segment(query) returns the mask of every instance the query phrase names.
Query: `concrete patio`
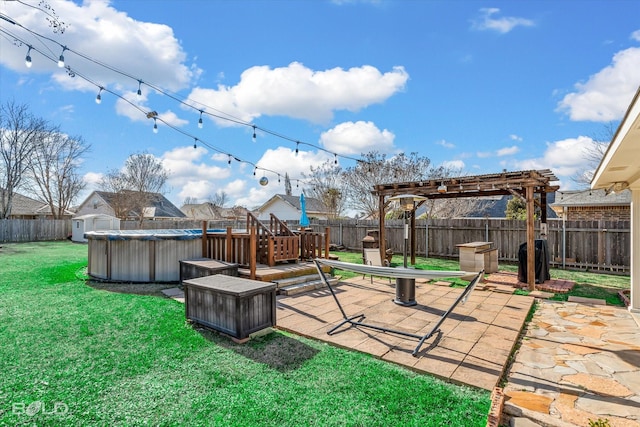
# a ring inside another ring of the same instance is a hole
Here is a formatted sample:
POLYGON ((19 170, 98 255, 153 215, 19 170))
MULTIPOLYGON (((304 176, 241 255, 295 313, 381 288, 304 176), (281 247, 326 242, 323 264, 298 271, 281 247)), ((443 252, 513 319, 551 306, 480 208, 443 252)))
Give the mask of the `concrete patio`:
MULTIPOLYGON (((419 340, 365 328, 346 325, 330 336, 326 332, 342 320, 342 316, 328 288, 293 296, 279 296, 277 303, 277 328, 373 355, 378 358, 402 365, 416 371, 430 374, 458 384, 465 384, 489 390, 497 385, 533 302, 534 298, 503 293, 474 290, 465 304, 459 305, 442 325, 440 333, 427 340, 416 357, 411 354, 419 340)), ((446 281, 440 286, 417 281, 416 288, 416 299, 419 304, 410 308, 394 304, 395 289, 387 279, 374 279, 373 284, 368 277, 350 279, 336 286, 336 293, 347 315, 364 314, 367 323, 418 334, 427 333, 464 289, 449 287, 446 281)))

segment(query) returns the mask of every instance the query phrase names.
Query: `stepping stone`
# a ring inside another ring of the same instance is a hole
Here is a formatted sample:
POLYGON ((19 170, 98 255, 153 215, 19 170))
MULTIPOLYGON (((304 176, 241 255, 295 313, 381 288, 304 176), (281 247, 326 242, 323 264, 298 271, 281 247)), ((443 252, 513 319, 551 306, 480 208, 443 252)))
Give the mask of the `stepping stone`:
POLYGON ((601 299, 590 298, 575 296, 569 296, 568 299, 569 302, 573 302, 585 304, 600 305, 606 305, 606 301, 601 299))
POLYGON ((554 296, 555 294, 553 293, 536 290, 529 293, 529 296, 535 297, 537 298, 548 299, 554 296))
POLYGON ((168 288, 170 289, 166 289, 162 290, 162 293, 168 297, 172 298, 178 296, 183 297, 184 293, 181 289, 177 288, 168 288))

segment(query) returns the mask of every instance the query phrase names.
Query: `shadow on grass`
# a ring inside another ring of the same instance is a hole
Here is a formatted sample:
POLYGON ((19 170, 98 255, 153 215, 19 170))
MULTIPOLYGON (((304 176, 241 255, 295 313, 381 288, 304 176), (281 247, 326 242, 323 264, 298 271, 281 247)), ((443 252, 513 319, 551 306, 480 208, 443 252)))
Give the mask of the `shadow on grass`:
POLYGON ((298 340, 288 336, 278 331, 274 331, 268 334, 254 338, 243 344, 236 343, 226 336, 213 330, 197 325, 193 325, 194 329, 200 333, 207 340, 221 347, 234 351, 234 352, 255 362, 264 364, 275 370, 282 372, 286 372, 295 370, 302 366, 306 361, 311 359, 320 351, 298 340))
POLYGON ((177 287, 177 284, 167 283, 142 283, 120 282, 110 282, 90 279, 85 281, 86 285, 94 289, 117 293, 131 294, 149 296, 157 296, 165 298, 167 297, 162 293, 162 290, 177 287))

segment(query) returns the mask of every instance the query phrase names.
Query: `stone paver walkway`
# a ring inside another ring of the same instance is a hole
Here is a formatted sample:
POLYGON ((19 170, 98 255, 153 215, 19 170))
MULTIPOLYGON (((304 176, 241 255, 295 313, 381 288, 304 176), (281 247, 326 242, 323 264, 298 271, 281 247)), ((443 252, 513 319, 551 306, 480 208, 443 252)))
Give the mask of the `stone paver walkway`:
POLYGON ((526 335, 511 367, 507 385, 504 389, 505 399, 504 413, 515 416, 524 416, 544 426, 589 426, 589 420, 607 419, 612 427, 640 426, 640 326, 626 308, 566 302, 542 301, 527 329, 526 335))

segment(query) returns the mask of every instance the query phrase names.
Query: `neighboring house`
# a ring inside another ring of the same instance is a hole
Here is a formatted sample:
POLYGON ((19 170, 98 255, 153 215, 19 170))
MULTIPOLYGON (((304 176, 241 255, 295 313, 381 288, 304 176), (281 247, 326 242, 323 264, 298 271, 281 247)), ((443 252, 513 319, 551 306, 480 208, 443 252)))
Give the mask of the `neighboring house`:
MULTIPOLYGON (((139 208, 134 207, 128 208, 121 206, 123 198, 121 194, 101 191, 93 191, 81 204, 76 213, 78 216, 91 214, 104 214, 129 219, 139 219, 139 208), (122 214, 118 215, 119 210, 122 214)), ((162 195, 158 193, 143 193, 139 196, 134 192, 128 192, 125 197, 130 197, 134 200, 144 199, 146 205, 142 207, 143 219, 154 220, 185 218, 185 214, 162 195)))
POLYGON ((216 206, 209 202, 197 204, 189 204, 183 205, 180 209, 188 218, 196 220, 229 220, 233 221, 240 220, 246 220, 247 213, 247 209, 238 206, 230 208, 223 208, 216 206))
POLYGON ((614 221, 621 220, 630 220, 631 216, 631 193, 628 189, 620 192, 606 194, 605 189, 557 192, 556 201, 551 206, 559 217, 562 217, 563 212, 567 212, 566 220, 610 220, 614 221))
MULTIPOLYGON (((466 215, 466 217, 473 218, 480 218, 484 217, 491 218, 505 218, 506 216, 507 205, 510 199, 515 196, 509 195, 504 195, 500 196, 495 196, 483 197, 479 199, 477 208, 472 212, 466 215)), ((558 197, 555 193, 547 193, 547 218, 556 218, 557 216, 551 206, 558 197)))
MULTIPOLYGON (((269 220, 271 212, 279 219, 285 221, 299 221, 301 216, 300 196, 290 196, 278 193, 257 209, 256 214, 259 220, 269 220)), ((323 203, 318 199, 310 197, 305 197, 306 213, 309 218, 324 219, 328 219, 329 215, 323 203)))
POLYGON ((85 237, 85 233, 91 231, 120 230, 120 220, 116 217, 104 214, 86 214, 88 215, 77 216, 72 219, 72 241, 77 242, 85 242, 89 241, 85 237))
MULTIPOLYGON (((46 203, 45 203, 14 192, 12 200, 11 211, 9 215, 9 219, 53 219, 53 215, 50 206, 46 203)), ((61 219, 70 219, 74 213, 69 210, 65 210, 61 219)), ((6 190, 0 190, 3 192, 6 190)))

